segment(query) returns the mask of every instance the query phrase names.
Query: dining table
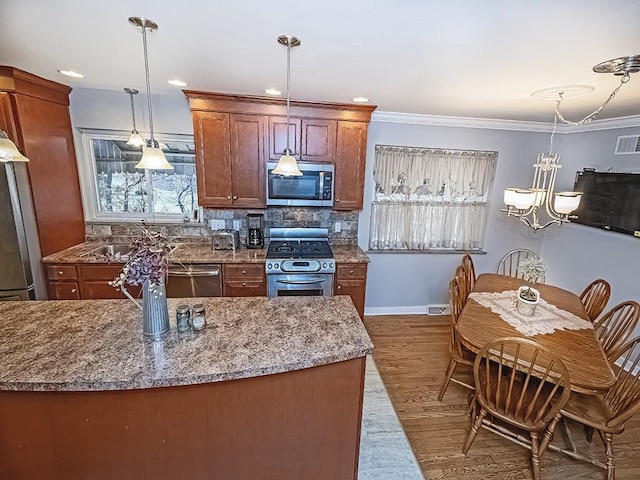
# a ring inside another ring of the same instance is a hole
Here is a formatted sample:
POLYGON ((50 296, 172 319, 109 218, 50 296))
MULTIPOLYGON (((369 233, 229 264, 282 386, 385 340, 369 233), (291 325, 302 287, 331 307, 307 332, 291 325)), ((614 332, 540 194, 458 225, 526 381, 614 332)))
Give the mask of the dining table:
POLYGON ((519 314, 515 306, 516 291, 521 286, 527 284, 522 279, 493 273, 486 273, 479 275, 455 326, 462 345, 476 353, 487 343, 501 337, 511 337, 530 338, 557 355, 562 361, 569 372, 572 390, 588 394, 606 390, 614 384, 615 379, 614 374, 606 355, 598 340, 592 323, 589 319, 580 298, 572 292, 551 285, 541 284, 534 285, 540 294, 539 317, 526 318, 519 314))

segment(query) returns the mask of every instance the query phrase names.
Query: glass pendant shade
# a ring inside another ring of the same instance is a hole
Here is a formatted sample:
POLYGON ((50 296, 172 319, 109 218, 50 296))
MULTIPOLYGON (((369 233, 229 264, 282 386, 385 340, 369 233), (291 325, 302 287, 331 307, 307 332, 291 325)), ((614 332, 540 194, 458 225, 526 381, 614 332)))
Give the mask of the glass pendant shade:
POLYGON ((13 161, 16 162, 27 162, 30 160, 20 153, 13 141, 10 140, 5 132, 0 130, 0 161, 5 162, 13 161))
POLYGON ((126 141, 127 145, 138 147, 140 146, 144 146, 146 143, 144 139, 142 137, 137 130, 133 130, 127 142, 126 141))
POLYGON ((144 169, 171 170, 175 168, 168 162, 164 153, 159 146, 157 142, 153 142, 150 140, 143 152, 141 160, 136 164, 135 168, 144 169))
POLYGON ((515 191, 514 202, 514 207, 520 210, 525 210, 530 208, 534 204, 535 196, 535 192, 529 189, 519 189, 515 191))
POLYGON ((534 195, 534 200, 533 205, 537 207, 540 207, 545 201, 547 192, 545 191, 547 190, 539 189, 533 189, 534 195))
POLYGON ((554 203, 554 210, 560 214, 567 215, 576 210, 579 206, 581 199, 582 194, 574 192, 560 192, 555 194, 554 203))
POLYGON ((271 170, 273 174, 287 176, 303 176, 302 172, 298 168, 296 160, 290 153, 290 151, 285 151, 282 156, 281 156, 275 169, 271 170))
POLYGON ((508 187, 504 189, 504 203, 509 206, 515 206, 518 188, 508 187))

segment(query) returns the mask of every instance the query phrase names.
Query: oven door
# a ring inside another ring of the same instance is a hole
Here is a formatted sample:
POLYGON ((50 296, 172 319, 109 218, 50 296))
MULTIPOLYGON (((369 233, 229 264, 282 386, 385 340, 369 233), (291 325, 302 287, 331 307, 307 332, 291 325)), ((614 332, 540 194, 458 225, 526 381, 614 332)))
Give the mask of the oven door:
POLYGON ((321 274, 306 273, 302 274, 274 274, 268 275, 268 297, 272 298, 280 296, 329 296, 333 295, 333 274, 321 274))

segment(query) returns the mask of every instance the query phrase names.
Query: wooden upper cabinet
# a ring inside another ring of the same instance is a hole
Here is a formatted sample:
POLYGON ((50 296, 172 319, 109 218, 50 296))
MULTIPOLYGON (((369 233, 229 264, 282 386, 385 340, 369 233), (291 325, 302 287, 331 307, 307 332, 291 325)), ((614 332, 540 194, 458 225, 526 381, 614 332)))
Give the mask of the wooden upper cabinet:
POLYGON ((198 195, 198 204, 202 206, 209 206, 230 207, 232 203, 232 192, 230 143, 230 122, 228 113, 193 111, 194 131, 194 137, 196 153, 196 164, 198 195))
POLYGON ((30 161, 26 166, 28 173, 38 232, 41 254, 45 256, 83 242, 85 238, 84 217, 69 108, 69 94, 71 90, 68 86, 44 79, 12 67, 0 66, 0 129, 5 130, 21 151, 30 161))
POLYGON ((264 153, 265 117, 257 115, 230 114, 231 163, 232 193, 232 207, 247 207, 256 208, 265 207, 265 168, 264 153))
MULTIPOLYGON (((287 118, 279 116, 268 116, 269 161, 278 161, 286 148, 287 144, 287 118)), ((299 159, 300 153, 300 144, 301 120, 298 118, 290 118, 289 125, 289 147, 295 157, 299 159)))
POLYGON ((333 163, 335 154, 337 130, 337 121, 333 120, 315 119, 302 119, 301 126, 301 148, 300 160, 307 162, 324 162, 333 163))
POLYGON ((367 130, 367 122, 352 122, 338 121, 334 189, 334 210, 358 210, 363 208, 364 177, 366 154, 367 130))
POLYGON ((287 123, 286 102, 279 99, 190 91, 184 91, 194 118, 199 205, 224 208, 262 208, 266 207, 265 188, 265 161, 278 161, 286 147, 289 134, 289 147, 297 159, 302 162, 335 164, 335 195, 334 210, 353 210, 362 209, 367 128, 375 106, 291 101, 289 125, 287 123))

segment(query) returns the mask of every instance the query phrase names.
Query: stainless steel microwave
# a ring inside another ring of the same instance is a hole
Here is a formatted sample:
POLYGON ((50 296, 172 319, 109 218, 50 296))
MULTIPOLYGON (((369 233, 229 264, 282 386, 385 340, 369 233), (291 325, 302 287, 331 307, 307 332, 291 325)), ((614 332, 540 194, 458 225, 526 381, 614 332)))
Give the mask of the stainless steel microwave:
POLYGON ((271 172, 276 168, 277 163, 268 161, 266 179, 267 205, 296 206, 333 206, 334 176, 334 165, 298 163, 298 167, 304 175, 300 176, 289 176, 275 175, 271 172))

